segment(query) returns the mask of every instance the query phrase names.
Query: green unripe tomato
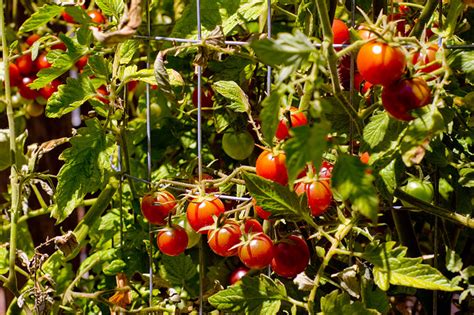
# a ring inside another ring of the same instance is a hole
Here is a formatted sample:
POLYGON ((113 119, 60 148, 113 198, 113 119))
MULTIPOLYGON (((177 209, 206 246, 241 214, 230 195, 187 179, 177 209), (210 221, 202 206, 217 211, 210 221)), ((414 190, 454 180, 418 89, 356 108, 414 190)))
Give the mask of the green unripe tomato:
MULTIPOLYGON (((431 183, 427 181, 423 181, 419 179, 414 178, 410 178, 406 186, 400 187, 403 191, 412 196, 428 203, 432 203, 434 195, 434 191, 433 187, 431 183)), ((406 202, 401 202, 406 206, 410 206, 412 205, 406 202)))
POLYGON ((253 151, 255 143, 252 135, 247 131, 232 133, 225 133, 222 140, 222 147, 225 153, 232 158, 236 160, 241 160, 245 159, 251 155, 253 151))

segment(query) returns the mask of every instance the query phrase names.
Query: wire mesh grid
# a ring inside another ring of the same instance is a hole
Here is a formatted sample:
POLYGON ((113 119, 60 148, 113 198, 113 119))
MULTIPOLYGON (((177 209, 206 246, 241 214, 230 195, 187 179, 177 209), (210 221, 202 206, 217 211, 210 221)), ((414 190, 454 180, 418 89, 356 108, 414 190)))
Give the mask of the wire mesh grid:
MULTIPOLYGON (((122 172, 122 163, 121 159, 120 146, 118 152, 118 166, 113 169, 121 173, 119 190, 121 190, 124 179, 129 178, 134 181, 145 183, 151 188, 152 184, 152 153, 151 120, 150 84, 146 83, 146 131, 147 153, 147 178, 145 179, 136 177, 130 174, 122 172)), ((182 38, 162 36, 152 36, 152 29, 151 24, 150 11, 147 11, 147 25, 146 29, 147 35, 134 35, 133 38, 137 40, 172 42, 176 43, 199 44, 202 42, 201 6, 201 0, 196 0, 197 39, 182 38)), ((197 92, 197 150, 198 172, 198 186, 202 185, 203 177, 202 148, 202 66, 197 65, 195 69, 197 76, 196 86, 197 92)), ((199 314, 203 314, 203 282, 204 272, 202 238, 201 239, 199 249, 199 272, 200 276, 199 309, 199 314)), ((150 244, 149 260, 149 306, 153 306, 153 247, 150 244)), ((351 105, 353 103, 355 90, 354 82, 355 72, 355 56, 351 53, 350 60, 350 74, 349 78, 350 98, 351 105)), ((267 0, 266 24, 267 28, 267 38, 272 38, 272 15, 271 0, 267 0)), ((271 91, 272 77, 272 67, 267 65, 266 80, 266 94, 270 95, 271 91)), ((240 197, 223 194, 213 194, 218 198, 237 201, 248 201, 252 199, 248 197, 240 197)), ((474 49, 474 44, 466 44, 462 45, 445 45, 446 49, 457 50, 455 49, 468 50, 474 49)), ((161 183, 160 188, 165 187, 178 192, 191 193, 191 189, 161 183)), ((351 27, 355 27, 356 1, 352 0, 350 5, 351 27)), ((223 44, 231 46, 242 46, 250 44, 246 41, 225 40, 223 44)), ((443 2, 440 0, 438 7, 440 18, 438 24, 442 28, 442 18, 443 2)), ((148 44, 147 53, 147 68, 151 67, 151 53, 148 44)), ((150 243, 155 232, 150 223, 149 226, 150 243)), ((344 48, 351 44, 332 44, 336 48, 344 48)), ((436 315, 436 290, 434 294, 433 309, 436 315)), ((350 133, 351 140, 353 136, 353 125, 351 120, 350 133)), ((313 43, 316 48, 322 47, 322 43, 313 43)), ((440 36, 438 40, 438 45, 442 45, 442 39, 440 36)), ((435 243, 438 237, 437 232, 435 229, 435 243)), ((146 0, 147 8, 150 0, 146 0)), ((123 222, 121 217, 121 228, 122 229, 123 222)), ((393 1, 390 4, 393 10, 393 1)), ((120 200, 120 209, 122 204, 120 200)))

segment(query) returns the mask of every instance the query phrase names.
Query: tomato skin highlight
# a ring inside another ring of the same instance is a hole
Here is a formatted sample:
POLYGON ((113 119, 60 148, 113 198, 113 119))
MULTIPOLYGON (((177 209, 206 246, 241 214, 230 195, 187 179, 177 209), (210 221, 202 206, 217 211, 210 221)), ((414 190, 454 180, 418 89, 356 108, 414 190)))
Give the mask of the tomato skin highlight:
POLYGON ((247 233, 256 233, 263 232, 263 228, 259 221, 255 219, 251 218, 250 219, 246 219, 244 223, 244 232, 247 233))
POLYGON ((91 19, 94 23, 101 24, 105 23, 106 19, 105 18, 99 10, 91 10, 87 12, 87 14, 91 19))
POLYGON ((413 64, 418 64, 423 67, 416 72, 430 73, 437 70, 441 68, 441 63, 437 61, 436 56, 437 50, 438 52, 439 46, 436 44, 432 44, 427 48, 425 52, 420 52, 422 51, 415 52, 413 56, 412 61, 413 64), (425 66, 429 64, 431 65, 427 66, 425 66))
MULTIPOLYGON (((291 128, 296 127, 303 126, 307 124, 307 118, 305 114, 297 109, 296 107, 291 107, 290 109, 291 115, 290 113, 291 128)), ((281 141, 286 139, 286 138, 290 137, 289 131, 290 127, 290 125, 286 116, 287 115, 283 115, 283 117, 279 122, 275 135, 277 139, 281 141)))
POLYGON ((188 243, 188 236, 184 228, 174 225, 176 226, 166 228, 165 230, 159 232, 157 238, 157 245, 161 252, 169 256, 177 256, 184 252, 187 247, 188 243))
POLYGON ((325 213, 329 207, 332 201, 332 194, 328 180, 322 180, 318 181, 314 180, 307 183, 303 182, 299 183, 295 188, 295 192, 299 195, 305 193, 307 197, 309 207, 313 216, 319 216, 325 213))
POLYGON ((369 42, 361 47, 357 56, 357 66, 360 73, 367 81, 373 84, 379 84, 386 86, 401 78, 402 74, 405 72, 406 64, 406 59, 402 50, 397 47, 392 47, 385 43, 375 42, 369 42))
POLYGON ((36 78, 37 77, 32 77, 27 76, 23 77, 21 82, 18 87, 19 87, 19 91, 20 95, 26 99, 34 99, 38 96, 38 92, 35 90, 31 89, 28 85, 33 82, 36 78))
POLYGON ((246 266, 251 269, 261 269, 269 265, 273 258, 273 243, 269 236, 262 233, 253 235, 249 241, 245 244, 239 247, 238 251, 238 255, 242 263, 246 266))
POLYGON ((261 153, 257 159, 256 164, 256 174, 264 178, 271 180, 280 184, 284 186, 288 184, 288 175, 286 165, 286 158, 285 153, 281 152, 275 155, 270 151, 266 150, 261 153))
POLYGON ((42 69, 50 68, 52 65, 47 59, 46 55, 48 54, 45 52, 41 54, 40 54, 35 61, 35 64, 36 68, 38 71, 42 69))
POLYGON ((227 220, 223 226, 219 227, 214 230, 209 230, 207 234, 208 236, 208 244, 212 251, 218 255, 225 257, 233 256, 237 254, 237 247, 233 248, 235 246, 240 243, 241 232, 239 224, 235 221, 231 220, 227 220))
POLYGON ((431 92, 426 82, 420 78, 414 78, 412 79, 404 79, 397 82, 390 86, 383 88, 382 95, 382 103, 386 111, 393 117, 400 120, 407 121, 414 119, 414 118, 410 113, 411 110, 422 107, 428 104, 431 98, 431 92))
POLYGON ((210 196, 203 198, 196 198, 190 201, 188 205, 186 213, 188 221, 191 227, 197 232, 201 234, 206 234, 208 231, 199 231, 204 227, 212 225, 214 223, 213 216, 219 217, 219 215, 225 212, 225 207, 223 203, 219 198, 210 196))
POLYGON ((309 249, 307 243, 302 237, 295 235, 291 235, 276 243, 273 247, 273 258, 271 264, 272 269, 277 275, 288 278, 292 278, 305 270, 309 263, 310 255, 309 249))
POLYGON ((160 225, 164 225, 170 213, 174 213, 176 205, 176 200, 174 196, 170 193, 166 191, 160 191, 152 194, 148 194, 143 197, 141 204, 141 210, 143 215, 151 224, 160 225))
POLYGON ((242 279, 248 272, 250 269, 246 267, 242 266, 240 266, 233 271, 229 277, 229 284, 232 285, 236 283, 242 279))

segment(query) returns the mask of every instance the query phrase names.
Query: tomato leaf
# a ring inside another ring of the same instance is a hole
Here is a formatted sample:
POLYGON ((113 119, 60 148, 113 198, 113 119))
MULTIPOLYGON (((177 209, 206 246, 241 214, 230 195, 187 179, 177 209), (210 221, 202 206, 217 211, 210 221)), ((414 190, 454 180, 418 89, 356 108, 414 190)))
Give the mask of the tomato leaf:
POLYGON ((101 9, 104 14, 110 16, 114 16, 117 20, 118 21, 123 11, 125 6, 123 1, 121 0, 96 0, 96 5, 101 9))
POLYGON ((363 137, 367 144, 372 148, 376 147, 379 143, 383 141, 384 137, 389 125, 390 119, 387 113, 384 111, 379 113, 372 116, 369 123, 365 127, 363 131, 363 137))
POLYGON ((8 256, 9 253, 6 247, 0 247, 0 275, 2 275, 8 272, 9 269, 8 256))
POLYGON ((226 289, 215 294, 209 297, 209 303, 221 311, 230 312, 235 312, 249 314, 277 314, 281 305, 281 301, 287 300, 287 294, 285 286, 278 280, 274 281, 261 273, 260 277, 246 277, 242 278, 240 283, 231 286, 226 289))
POLYGON ((138 40, 134 40, 130 39, 123 42, 120 46, 120 64, 125 65, 129 63, 133 60, 133 58, 138 51, 140 43, 138 40))
POLYGON ((78 59, 86 53, 87 49, 77 43, 77 42, 61 33, 58 37, 63 41, 67 48, 66 52, 59 50, 51 50, 47 56, 47 60, 52 63, 51 67, 40 70, 37 74, 37 79, 32 83, 28 86, 32 89, 38 89, 44 87, 44 86, 60 76, 71 68, 78 59))
POLYGON ((45 275, 49 275, 50 278, 54 280, 55 286, 55 292, 59 294, 65 291, 71 283, 74 277, 74 273, 73 269, 72 264, 65 261, 65 258, 61 251, 56 251, 49 257, 46 263, 42 265, 42 270, 45 275))
POLYGON ((307 61, 311 53, 316 52, 315 47, 307 37, 301 32, 297 31, 294 35, 287 33, 280 33, 276 39, 253 40, 250 45, 255 52, 258 58, 264 63, 273 66, 284 65, 297 67, 306 61, 307 61))
POLYGON ((182 254, 174 257, 165 255, 161 256, 160 272, 160 276, 169 281, 170 283, 178 285, 183 285, 187 281, 191 280, 197 273, 196 267, 190 256, 182 254))
POLYGON ((322 156, 327 147, 326 137, 329 132, 329 124, 326 122, 321 122, 310 127, 308 126, 297 127, 290 129, 290 133, 294 136, 287 141, 284 150, 286 154, 286 166, 287 164, 289 182, 291 186, 298 175, 304 168, 308 162, 312 162, 316 170, 319 169, 322 161, 322 156))
POLYGON ((389 300, 387 294, 378 287, 372 282, 364 282, 362 290, 363 290, 364 301, 367 308, 376 310, 382 314, 388 314, 390 310, 390 305, 389 300))
POLYGON ((51 19, 60 14, 62 10, 63 10, 61 6, 55 5, 45 5, 41 7, 26 20, 19 29, 19 33, 24 33, 37 30, 41 27, 48 23, 51 19))
POLYGON ((372 184, 374 179, 372 175, 366 172, 367 168, 358 158, 353 156, 341 155, 335 165, 332 175, 332 184, 340 194, 344 200, 349 200, 352 204, 352 208, 359 212, 374 222, 377 222, 378 204, 379 201, 375 189, 372 184))
POLYGON ((68 6, 65 8, 65 12, 71 16, 74 20, 75 22, 80 24, 84 26, 88 26, 92 23, 91 18, 87 15, 85 10, 79 6, 68 6))
POLYGON ((267 211, 271 212, 273 218, 283 218, 294 221, 305 221, 310 225, 315 226, 315 224, 308 209, 303 207, 297 195, 286 187, 274 182, 253 174, 245 173, 243 175, 248 190, 252 197, 256 199, 257 204, 267 211))
POLYGON ((86 120, 87 126, 79 129, 77 135, 70 139, 71 147, 63 151, 60 158, 65 161, 59 172, 57 189, 54 196, 56 204, 52 212, 52 216, 57 219, 58 223, 64 220, 82 201, 86 193, 92 193, 100 189, 107 183, 110 171, 111 171, 109 159, 113 146, 111 145, 112 141, 105 133, 98 119, 86 120))
POLYGON ((60 85, 57 92, 52 95, 48 101, 46 108, 46 115, 51 118, 57 118, 63 116, 63 115, 72 111, 96 95, 96 91, 93 86, 91 80, 86 76, 80 74, 77 79, 72 78, 68 78, 65 85, 60 85))
POLYGON ((237 112, 244 113, 250 111, 250 106, 247 95, 244 92, 238 85, 235 81, 217 81, 212 86, 214 91, 220 94, 226 98, 232 101, 230 105, 225 106, 237 112))
POLYGON ((279 120, 280 107, 281 95, 278 91, 272 91, 272 93, 263 100, 262 105, 262 109, 260 113, 260 118, 262 126, 262 131, 264 139, 269 145, 273 146, 273 139, 275 135, 278 126, 279 120))
POLYGON ((264 13, 267 9, 267 1, 263 0, 251 0, 244 3, 238 5, 237 9, 232 15, 225 19, 223 19, 223 30, 224 34, 228 34, 237 26, 243 23, 256 19, 264 13))
POLYGON ((321 308, 322 314, 357 314, 361 315, 366 314, 380 314, 376 310, 366 309, 362 303, 358 301, 351 303, 350 297, 346 292, 339 294, 339 290, 335 290, 330 293, 326 295, 321 298, 321 308))
POLYGON ((175 101, 175 96, 171 86, 170 79, 169 75, 165 66, 165 62, 164 60, 165 56, 159 51, 155 60, 154 67, 154 73, 159 90, 171 101, 175 101))
POLYGON ((453 250, 448 247, 444 247, 446 248, 446 269, 451 272, 454 273, 460 272, 462 269, 463 263, 461 258, 460 255, 453 250))
POLYGON ((373 271, 375 283, 384 291, 388 290, 390 284, 429 290, 454 291, 462 290, 462 288, 451 283, 441 272, 427 264, 422 264, 422 258, 406 258, 407 247, 401 247, 394 248, 395 242, 390 242, 369 244, 363 254, 362 257, 374 265, 373 271))

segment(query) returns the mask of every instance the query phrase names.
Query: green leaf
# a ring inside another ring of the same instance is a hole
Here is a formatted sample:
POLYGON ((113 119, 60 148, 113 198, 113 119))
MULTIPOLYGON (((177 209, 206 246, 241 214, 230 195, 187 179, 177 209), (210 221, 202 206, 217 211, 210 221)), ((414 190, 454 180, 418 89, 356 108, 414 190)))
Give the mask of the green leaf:
POLYGON ((388 314, 390 310, 390 305, 389 300, 387 294, 378 287, 371 282, 366 282, 366 284, 363 288, 364 292, 364 296, 365 306, 370 309, 374 309, 383 314, 388 314))
POLYGON ((242 112, 242 113, 246 112, 250 110, 250 106, 247 95, 244 92, 237 84, 236 82, 232 81, 217 81, 212 86, 214 91, 220 94, 226 98, 232 101, 227 107, 237 112, 242 112))
POLYGON ((372 148, 376 147, 379 143, 383 141, 386 132, 390 121, 388 114, 384 111, 372 116, 369 123, 365 127, 363 131, 363 137, 367 144, 372 148))
POLYGON ((9 134, 9 130, 5 129, 0 129, 0 171, 6 169, 11 166, 11 158, 10 145, 9 134))
POLYGON ((175 101, 175 97, 170 81, 170 77, 164 63, 164 56, 160 51, 155 59, 154 66, 154 73, 159 90, 171 101, 175 101))
POLYGON ((8 257, 9 253, 6 247, 2 246, 1 248, 0 246, 0 275, 2 275, 8 272, 9 268, 8 257))
POLYGON ((48 101, 46 108, 46 116, 52 118, 57 118, 63 116, 63 115, 72 111, 90 99, 96 96, 96 92, 89 77, 80 73, 77 79, 72 78, 68 78, 65 85, 59 86, 58 91, 53 94, 48 101))
POLYGON ((125 65, 129 64, 133 59, 133 58, 138 51, 140 42, 137 40, 131 40, 131 39, 123 42, 120 46, 120 52, 119 50, 120 56, 120 64, 125 65))
POLYGON ((123 1, 121 0, 96 0, 95 2, 98 7, 102 10, 104 14, 110 16, 114 16, 117 20, 118 21, 123 11, 125 6, 123 1))
POLYGON ((460 272, 462 270, 463 264, 462 260, 459 254, 455 251, 447 247, 446 248, 446 269, 451 272, 454 273, 460 272))
POLYGON ((180 254, 182 255, 171 257, 173 256, 161 255, 160 273, 161 277, 167 280, 171 283, 177 285, 183 285, 187 281, 192 279, 197 273, 196 266, 189 255, 180 254))
POLYGON ((250 45, 255 52, 258 58, 264 63, 272 66, 287 65, 287 66, 294 65, 299 66, 305 61, 307 61, 311 53, 316 51, 314 46, 310 40, 302 33, 298 31, 294 35, 286 33, 280 33, 276 39, 253 40, 250 45))
POLYGON ((372 183, 374 179, 372 175, 366 172, 367 168, 357 157, 353 156, 341 155, 338 160, 334 168, 332 176, 332 184, 341 195, 344 200, 349 200, 352 204, 352 208, 356 210, 374 222, 377 222, 378 205, 379 201, 374 187, 372 183))
POLYGON ((322 123, 314 124, 312 127, 306 126, 292 128, 290 131, 292 133, 293 137, 287 140, 284 150, 286 154, 286 163, 288 171, 289 182, 291 186, 297 177, 304 168, 308 162, 312 162, 316 170, 317 168, 318 170, 322 161, 322 156, 327 147, 326 137, 329 132, 330 125, 326 122, 320 122, 322 123))
POLYGON ((281 305, 281 301, 287 300, 287 295, 285 287, 278 279, 274 281, 265 275, 260 275, 260 277, 244 277, 239 284, 233 285, 224 290, 217 293, 209 297, 209 303, 218 309, 225 312, 236 312, 246 314, 277 314, 281 305))
POLYGON ((265 140, 269 145, 273 145, 273 139, 275 135, 278 126, 279 120, 280 109, 281 95, 278 91, 272 91, 272 93, 263 100, 262 105, 262 110, 260 113, 260 118, 262 126, 262 130, 263 136, 265 140))
POLYGON ((405 135, 400 146, 403 161, 408 168, 414 164, 419 164, 425 155, 425 147, 430 140, 445 130, 445 124, 442 114, 435 108, 430 108, 430 111, 425 114, 421 117, 412 121, 408 127, 405 135))
POLYGON ((223 33, 226 34, 230 33, 235 27, 241 24, 251 21, 255 20, 264 13, 266 12, 267 8, 267 0, 251 0, 246 3, 242 3, 239 7, 237 11, 233 13, 230 17, 226 18, 223 23, 223 33))
POLYGON ((85 46, 89 46, 91 43, 93 38, 92 31, 87 27, 82 27, 77 30, 77 39, 78 43, 85 46))
POLYGON ((326 315, 341 314, 354 314, 361 315, 380 314, 374 310, 366 309, 362 303, 358 301, 351 303, 350 297, 347 293, 343 293, 339 294, 338 290, 334 290, 333 292, 322 297, 321 298, 321 308, 322 314, 326 315))
POLYGON ((49 22, 53 18, 61 13, 63 7, 56 5, 45 5, 41 7, 28 18, 19 29, 19 32, 22 33, 33 31, 38 29, 49 22))
POLYGON ((88 66, 93 73, 96 77, 104 78, 106 82, 107 81, 110 75, 110 73, 111 65, 109 61, 102 56, 98 55, 93 55, 88 58, 88 66))
POLYGON ((57 219, 58 223, 64 220, 82 201, 86 193, 92 193, 100 189, 107 183, 110 170, 110 165, 109 158, 113 148, 111 139, 107 137, 98 119, 86 120, 86 127, 80 128, 77 135, 70 139, 71 147, 65 150, 61 155, 61 159, 66 161, 59 172, 57 189, 54 196, 57 206, 53 209, 52 216, 57 219))
POLYGON ((50 278, 54 280, 55 286, 55 292, 58 294, 62 294, 70 284, 74 277, 74 272, 71 263, 67 263, 61 251, 56 251, 51 255, 47 261, 42 267, 42 271, 46 274, 50 276, 50 278))
POLYGON ((65 8, 65 12, 71 16, 73 18, 75 22, 84 26, 88 26, 92 23, 91 18, 87 15, 86 11, 79 6, 68 6, 65 8))
POLYGON ((406 247, 401 247, 394 248, 395 242, 387 242, 382 244, 378 243, 368 245, 362 257, 374 265, 373 271, 375 283, 384 291, 388 290, 390 284, 429 290, 452 291, 457 291, 463 289, 454 285, 437 270, 429 265, 422 263, 422 258, 409 258, 405 257, 407 249, 406 247))
POLYGON ((316 226, 310 214, 308 209, 301 206, 301 203, 297 195, 286 187, 272 181, 270 181, 259 176, 248 173, 244 173, 243 176, 248 190, 252 197, 255 198, 257 204, 267 211, 271 212, 273 218, 283 218, 294 221, 306 221, 309 225, 316 226))
POLYGON ((74 65, 77 60, 87 52, 86 48, 80 45, 72 39, 68 37, 63 34, 60 34, 59 37, 64 43, 67 47, 67 51, 65 52, 61 50, 52 50, 48 53, 47 58, 49 62, 52 62, 52 66, 48 68, 42 69, 37 73, 37 79, 28 86, 33 89, 38 89, 43 87, 66 72, 74 65))

